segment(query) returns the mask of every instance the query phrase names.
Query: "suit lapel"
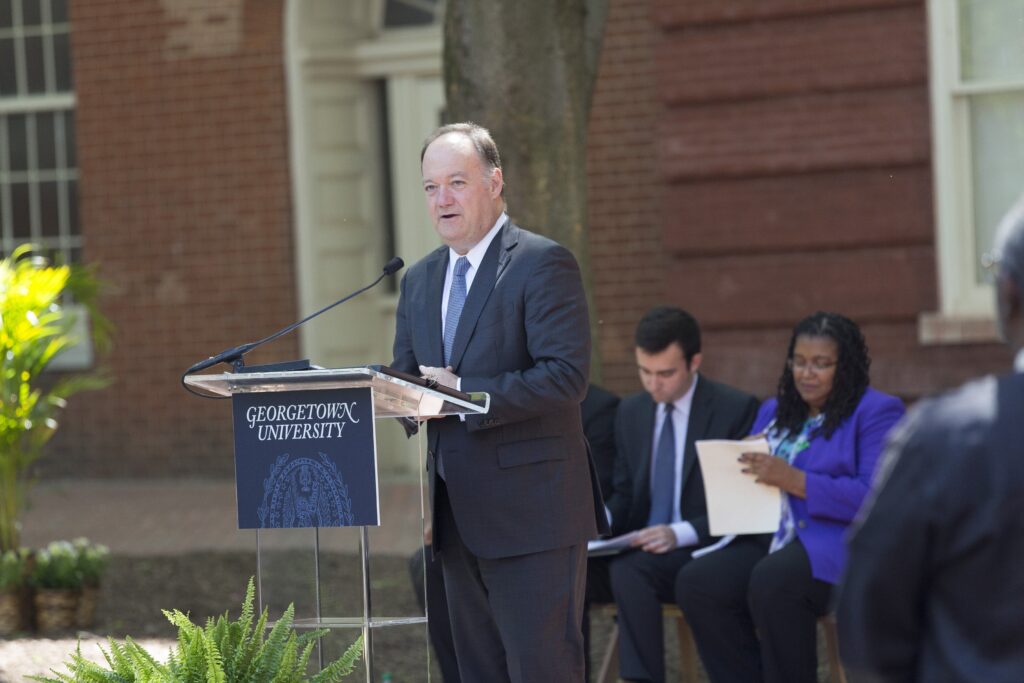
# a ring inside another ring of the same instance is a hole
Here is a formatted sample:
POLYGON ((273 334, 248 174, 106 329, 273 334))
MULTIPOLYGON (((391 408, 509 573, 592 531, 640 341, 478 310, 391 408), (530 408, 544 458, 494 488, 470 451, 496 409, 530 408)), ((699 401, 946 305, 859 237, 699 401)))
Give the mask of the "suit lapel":
POLYGON ((643 403, 638 417, 637 426, 640 430, 635 440, 638 446, 637 453, 641 456, 634 489, 635 498, 639 503, 637 509, 643 511, 643 518, 645 524, 650 511, 650 486, 654 455, 653 446, 653 434, 656 416, 656 405, 650 395, 645 393, 643 403))
POLYGON ((474 278, 459 320, 449 364, 458 373, 459 365, 465 352, 480 315, 499 277, 511 259, 511 252, 518 240, 518 228, 507 221, 495 236, 486 253, 474 278))
POLYGON ((706 380, 698 377, 687 427, 687 436, 684 450, 684 454, 681 491, 684 490, 690 474, 696 465, 697 457, 695 442, 706 437, 712 416, 712 409, 711 392, 706 380))
POLYGON ((423 333, 427 341, 428 357, 423 360, 423 364, 436 367, 443 367, 443 343, 441 323, 442 318, 441 313, 444 285, 447 270, 449 249, 444 247, 435 251, 435 256, 427 265, 427 311, 426 320, 427 328, 423 333))

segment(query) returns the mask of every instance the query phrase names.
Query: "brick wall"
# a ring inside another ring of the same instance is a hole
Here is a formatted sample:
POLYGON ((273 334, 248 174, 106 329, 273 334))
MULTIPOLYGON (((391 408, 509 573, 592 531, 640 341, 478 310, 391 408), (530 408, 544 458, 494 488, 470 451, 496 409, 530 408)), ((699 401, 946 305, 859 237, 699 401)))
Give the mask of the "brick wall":
MULTIPOLYGON (((86 260, 98 263, 109 290, 101 305, 116 326, 113 353, 107 362, 115 381, 111 388, 74 397, 42 470, 48 475, 154 475, 227 474, 233 471, 229 404, 192 398, 179 385, 180 372, 191 363, 228 347, 263 336, 296 318, 282 32, 283 9, 280 1, 82 0, 71 3, 81 214, 86 260)), ((268 354, 253 353, 249 363, 297 356, 296 340, 293 335, 275 343, 268 354)))
POLYGON ((696 314, 705 330, 705 372, 763 396, 774 391, 790 329, 799 318, 818 309, 837 310, 857 320, 865 331, 874 359, 873 382, 881 388, 911 398, 952 386, 973 375, 1006 368, 1009 354, 998 346, 921 346, 917 340, 917 315, 937 308, 930 144, 925 8, 922 0, 650 0, 646 2, 613 2, 592 119, 590 185, 595 274, 607 384, 618 391, 635 391, 631 335, 634 323, 652 302, 676 303, 696 314))
POLYGON ((588 152, 588 178, 591 264, 599 328, 598 342, 604 362, 604 385, 623 393, 637 388, 633 357, 633 331, 638 313, 661 301, 665 269, 669 262, 663 247, 658 200, 661 190, 655 158, 656 147, 652 132, 658 123, 661 108, 657 100, 656 68, 654 44, 659 34, 650 17, 650 0, 611 0, 590 121, 588 152))

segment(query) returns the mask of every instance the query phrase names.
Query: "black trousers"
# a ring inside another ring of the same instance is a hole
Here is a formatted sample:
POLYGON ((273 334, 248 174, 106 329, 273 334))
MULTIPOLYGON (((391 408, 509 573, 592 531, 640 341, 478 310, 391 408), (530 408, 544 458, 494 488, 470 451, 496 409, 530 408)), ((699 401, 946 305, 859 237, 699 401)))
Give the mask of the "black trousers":
POLYGON ((769 537, 741 537, 726 547, 689 563, 679 574, 676 585, 676 598, 692 629, 699 653, 712 683, 817 683, 817 620, 827 612, 833 585, 813 578, 807 553, 798 538, 775 553, 767 554, 769 537))
POLYGON ((435 541, 440 540, 440 555, 456 653, 461 679, 465 681, 495 683, 584 683, 584 652, 581 628, 585 587, 586 543, 518 556, 490 559, 475 555, 465 544, 458 529, 443 482, 435 483, 435 541))
POLYGON ((613 558, 609 567, 612 589, 618 609, 620 677, 629 681, 665 683, 665 675, 662 604, 671 604, 674 599, 674 588, 681 569, 691 561, 692 548, 679 548, 663 554, 655 554, 637 550, 629 551, 613 558))
POLYGON ((590 682, 593 672, 590 631, 590 619, 589 612, 593 604, 606 604, 614 602, 609 573, 610 557, 595 557, 587 559, 587 568, 585 598, 582 627, 584 643, 586 680, 590 682))
POLYGON ((428 630, 431 643, 442 674, 443 683, 461 683, 452 635, 442 569, 440 561, 433 557, 432 549, 428 545, 425 552, 422 546, 411 556, 409 564, 410 576, 417 601, 421 609, 429 604, 428 630))

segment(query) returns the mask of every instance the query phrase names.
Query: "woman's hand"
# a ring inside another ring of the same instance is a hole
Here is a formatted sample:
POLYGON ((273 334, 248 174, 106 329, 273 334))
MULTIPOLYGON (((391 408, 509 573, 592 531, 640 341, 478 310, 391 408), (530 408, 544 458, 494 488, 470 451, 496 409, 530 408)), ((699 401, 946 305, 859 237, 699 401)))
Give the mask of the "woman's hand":
POLYGON ((806 498, 806 477, 803 471, 790 465, 780 458, 769 454, 752 452, 741 454, 738 461, 748 466, 741 471, 747 474, 754 474, 757 482, 775 486, 787 492, 800 498, 806 498))

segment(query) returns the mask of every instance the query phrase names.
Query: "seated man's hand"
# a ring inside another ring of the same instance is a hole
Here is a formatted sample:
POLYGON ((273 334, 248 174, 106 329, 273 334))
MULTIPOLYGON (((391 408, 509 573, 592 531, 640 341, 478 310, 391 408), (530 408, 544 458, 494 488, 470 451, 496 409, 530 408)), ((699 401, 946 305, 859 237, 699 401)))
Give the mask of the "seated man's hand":
POLYGON ((638 547, 644 551, 657 554, 662 554, 675 549, 677 540, 675 534, 670 526, 666 525, 656 525, 639 530, 636 537, 631 544, 634 547, 638 547))

